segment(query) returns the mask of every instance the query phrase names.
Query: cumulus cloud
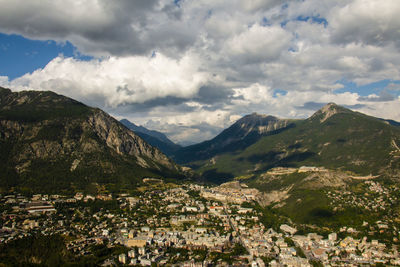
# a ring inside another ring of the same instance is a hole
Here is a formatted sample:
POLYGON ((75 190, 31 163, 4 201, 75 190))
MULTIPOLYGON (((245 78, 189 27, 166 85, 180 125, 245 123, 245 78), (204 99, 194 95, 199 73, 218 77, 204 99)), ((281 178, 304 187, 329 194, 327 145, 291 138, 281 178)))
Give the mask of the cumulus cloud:
POLYGON ((400 3, 396 0, 387 0, 383 1, 375 0, 355 0, 344 6, 345 7, 334 8, 330 16, 330 26, 333 28, 332 39, 335 42, 344 44, 353 42, 381 46, 386 44, 393 43, 400 49, 400 33, 398 30, 400 27, 400 18, 398 15, 400 11, 400 3))
POLYGON ((120 58, 111 57, 104 60, 81 61, 71 58, 58 57, 54 59, 43 69, 37 70, 31 74, 27 74, 12 81, 9 85, 16 90, 34 89, 39 90, 52 90, 65 95, 90 102, 94 100, 94 104, 113 107, 129 103, 142 103, 160 98, 172 97, 188 99, 196 95, 200 87, 207 83, 210 75, 199 70, 198 62, 190 56, 182 57, 179 61, 158 54, 151 57, 136 56, 120 58))
POLYGON ((168 47, 184 49, 192 43, 196 37, 195 32, 190 28, 190 24, 174 23, 174 20, 179 20, 179 16, 171 16, 175 9, 165 5, 165 1, 151 0, 139 0, 135 1, 125 0, 118 1, 98 0, 78 1, 70 0, 66 1, 54 0, 34 0, 30 1, 18 0, 12 1, 0 0, 0 31, 7 33, 17 33, 33 39, 45 40, 49 39, 61 41, 68 40, 76 46, 84 53, 97 56, 142 54, 150 52, 156 48, 163 48, 168 49, 168 47))
POLYGON ((396 100, 396 97, 388 92, 387 90, 382 90, 379 95, 373 94, 367 96, 363 96, 359 97, 359 101, 379 102, 384 102, 396 100))
POLYGON ((236 103, 247 104, 253 104, 268 103, 272 98, 272 91, 270 87, 264 86, 257 83, 245 88, 237 88, 233 89, 235 93, 234 93, 233 97, 237 98, 238 99, 234 100, 236 103))
POLYGON ((119 118, 125 117, 138 124, 166 132, 174 141, 193 142, 211 138, 246 113, 256 112, 283 117, 301 118, 309 116, 324 103, 334 102, 371 115, 400 120, 398 91, 400 76, 400 31, 400 2, 396 0, 357 0, 335 1, 308 0, 302 1, 264 0, 205 0, 191 1, 155 0, 119 1, 97 0, 80 1, 40 0, 0 0, 0 33, 19 34, 35 40, 53 40, 72 43, 80 53, 94 57, 87 61, 59 56, 50 61, 46 66, 11 81, 5 76, 0 76, 0 84, 15 90, 51 90, 72 97, 90 105, 102 108, 119 118), (384 88, 378 88, 367 95, 354 89, 384 80, 392 81, 384 88), (285 94, 276 93, 284 90, 285 94))
POLYGON ((247 64, 249 63, 266 62, 278 59, 281 53, 289 48, 291 36, 291 34, 283 29, 279 26, 264 27, 257 24, 255 24, 245 31, 239 34, 234 36, 225 43, 224 50, 229 57, 237 57, 239 61, 247 64))
POLYGON ((7 76, 0 76, 0 86, 9 86, 9 80, 7 76))

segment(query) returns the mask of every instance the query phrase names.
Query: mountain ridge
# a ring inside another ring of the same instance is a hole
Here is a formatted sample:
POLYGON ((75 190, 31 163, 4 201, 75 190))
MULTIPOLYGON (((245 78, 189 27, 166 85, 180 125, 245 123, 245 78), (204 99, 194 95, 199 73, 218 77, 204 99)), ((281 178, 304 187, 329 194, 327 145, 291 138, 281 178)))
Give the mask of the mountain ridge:
POLYGON ((201 159, 202 160, 216 155, 222 151, 228 151, 233 152, 244 148, 257 141, 261 136, 266 135, 273 134, 291 127, 294 120, 286 119, 280 119, 273 116, 263 115, 253 113, 243 117, 224 130, 218 135, 212 139, 193 145, 181 148, 174 154, 173 159, 182 164, 187 163, 195 159, 201 159))
POLYGON ((140 182, 142 176, 164 176, 168 177, 181 175, 180 167, 167 157, 159 150, 149 145, 141 138, 102 110, 89 107, 77 101, 50 91, 29 91, 13 92, 8 89, 0 88, 0 140, 2 177, 0 187, 4 189, 16 186, 39 188, 47 181, 46 187, 51 190, 55 189, 77 187, 84 188, 92 183, 119 184, 123 186, 133 187, 140 182))
POLYGON ((330 102, 307 119, 291 120, 286 120, 286 124, 276 127, 273 131, 261 134, 249 123, 251 127, 246 128, 242 122, 251 122, 253 117, 262 118, 272 118, 268 116, 254 114, 246 115, 213 139, 204 142, 190 147, 185 156, 181 149, 175 160, 180 163, 185 164, 195 169, 207 179, 211 181, 225 182, 239 176, 258 175, 274 167, 299 167, 303 165, 319 166, 350 171, 362 175, 386 173, 395 173, 395 177, 399 175, 400 165, 393 143, 400 143, 400 129, 380 119, 356 112, 330 102), (239 128, 243 132, 250 129, 250 134, 229 147, 223 147, 210 152, 209 147, 214 144, 222 143, 231 140, 235 128, 239 128), (179 157, 183 155, 190 160, 182 161, 179 157), (252 140, 247 136, 253 136, 252 140))
POLYGON ((151 145, 158 148, 159 149, 165 154, 169 156, 173 155, 174 152, 180 148, 181 148, 181 146, 176 144, 169 139, 166 135, 158 131, 152 130, 150 130, 142 126, 138 126, 126 119, 123 119, 119 121, 128 128, 134 132, 151 145))

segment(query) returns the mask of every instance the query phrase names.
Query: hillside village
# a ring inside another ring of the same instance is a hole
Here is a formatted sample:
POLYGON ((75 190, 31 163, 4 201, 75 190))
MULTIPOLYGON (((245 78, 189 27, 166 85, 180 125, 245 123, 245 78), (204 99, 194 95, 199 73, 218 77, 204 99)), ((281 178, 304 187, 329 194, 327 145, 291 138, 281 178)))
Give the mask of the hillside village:
POLYGON ((365 267, 400 266, 400 0, 229 0, 207 1, 172 0, 73 0, 57 1, 0 0, 0 267, 146 266, 191 267, 265 267, 365 267))
MULTIPOLYGON (((1 196, 2 211, 1 218, 0 242, 4 244, 33 234, 50 235, 58 234, 65 237, 67 249, 75 255, 83 257, 96 254, 96 249, 103 246, 114 250, 114 254, 104 255, 99 259, 102 266, 125 265, 136 265, 149 266, 153 264, 164 265, 195 266, 229 265, 276 266, 311 266, 317 262, 332 266, 371 264, 381 263, 385 264, 400 265, 398 246, 392 246, 367 235, 359 235, 362 230, 344 226, 336 232, 324 233, 298 231, 298 225, 288 222, 269 229, 264 225, 262 212, 256 202, 259 192, 238 182, 234 182, 215 187, 192 184, 174 185, 160 182, 145 188, 140 197, 127 194, 111 195, 106 193, 95 195, 77 193, 73 196, 39 194, 28 197, 17 194, 1 196)), ((365 208, 377 209, 375 202, 383 209, 398 199, 391 194, 394 189, 389 189, 374 181, 365 181, 365 186, 383 198, 369 204, 362 202, 365 208)), ((373 224, 364 223, 365 232, 381 231, 387 232, 393 236, 394 243, 398 243, 399 233, 395 223, 387 221, 380 221, 373 224)), ((342 205, 359 204, 358 199, 352 199, 347 192, 326 192, 333 202, 340 208, 339 201, 342 205)))

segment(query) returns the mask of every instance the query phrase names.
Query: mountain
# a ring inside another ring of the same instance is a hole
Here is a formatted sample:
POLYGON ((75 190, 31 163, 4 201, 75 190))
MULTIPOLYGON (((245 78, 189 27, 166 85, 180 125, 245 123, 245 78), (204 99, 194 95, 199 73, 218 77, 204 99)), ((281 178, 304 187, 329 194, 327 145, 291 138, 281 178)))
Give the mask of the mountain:
POLYGON ((400 126, 400 122, 394 121, 395 120, 385 119, 380 119, 382 120, 389 124, 393 126, 398 126, 399 127, 400 126))
POLYGON ((253 113, 240 119, 231 126, 223 131, 221 133, 211 140, 197 144, 181 148, 175 152, 174 159, 178 162, 183 164, 195 161, 209 159, 219 154, 241 150, 251 145, 259 140, 263 136, 273 135, 292 127, 294 124, 294 120, 284 120, 271 116, 262 115, 255 113, 253 113))
POLYGON ((180 177, 180 168, 160 151, 147 143, 141 138, 106 113, 99 109, 89 107, 70 98, 47 91, 43 92, 32 91, 12 92, 8 89, 0 88, 0 189, 9 189, 15 187, 29 191, 42 192, 55 191, 69 189, 85 189, 94 185, 106 185, 117 188, 132 188, 141 183, 143 177, 180 177))
POLYGON ((182 162, 195 169, 207 179, 216 182, 222 182, 233 179, 235 177, 260 175, 271 168, 278 167, 322 166, 328 168, 352 172, 361 175, 390 173, 390 175, 399 176, 400 164, 400 129, 381 120, 361 113, 355 112, 335 104, 329 103, 307 119, 301 120, 281 120, 268 116, 253 114, 244 117, 213 139, 202 143, 179 150, 175 158, 178 162, 182 162), (184 160, 186 156, 189 160, 184 160))
POLYGON ((178 145, 173 142, 164 134, 160 132, 154 130, 150 130, 142 126, 138 126, 126 119, 123 119, 119 121, 129 129, 133 131, 144 140, 151 145, 159 149, 165 154, 169 156, 173 155, 181 146, 178 145))

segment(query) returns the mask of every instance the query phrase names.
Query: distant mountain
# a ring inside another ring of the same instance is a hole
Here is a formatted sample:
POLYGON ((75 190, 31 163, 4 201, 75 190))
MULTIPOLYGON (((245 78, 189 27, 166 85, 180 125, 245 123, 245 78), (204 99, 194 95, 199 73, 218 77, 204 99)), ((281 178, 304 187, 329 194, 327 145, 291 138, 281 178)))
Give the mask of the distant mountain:
POLYGON ((159 149, 165 154, 169 156, 176 152, 177 150, 181 148, 182 147, 174 143, 164 134, 160 132, 154 130, 150 130, 142 126, 138 126, 126 119, 123 119, 119 121, 128 128, 133 131, 143 139, 151 145, 158 148, 159 149))
POLYGON ((254 114, 245 116, 212 140, 188 147, 183 148, 177 152, 174 159, 195 169, 210 181, 223 182, 239 176, 258 175, 274 167, 282 167, 319 166, 346 171, 351 171, 357 174, 376 174, 389 173, 400 177, 400 129, 381 120, 361 113, 355 112, 340 106, 330 103, 305 120, 281 120, 273 117, 254 114))
POLYGON ((181 148, 180 150, 176 151, 174 158, 176 161, 183 164, 195 161, 209 159, 219 154, 223 153, 232 152, 244 149, 249 146, 258 141, 262 136, 273 135, 291 127, 294 126, 294 120, 282 120, 272 116, 261 115, 254 112, 253 114, 247 115, 240 119, 213 139, 197 144, 181 148))
POLYGON ((50 92, 25 91, 13 93, 8 89, 0 88, 0 190, 15 187, 26 190, 33 190, 37 192, 42 192, 77 189, 86 189, 95 185, 108 185, 116 190, 123 188, 133 188, 141 183, 143 177, 180 177, 180 167, 158 150, 144 141, 137 135, 100 109, 92 108, 67 97, 50 92))
POLYGON ((395 120, 385 119, 380 119, 382 120, 389 124, 393 126, 398 126, 399 127, 400 126, 400 122, 394 121, 395 120))

